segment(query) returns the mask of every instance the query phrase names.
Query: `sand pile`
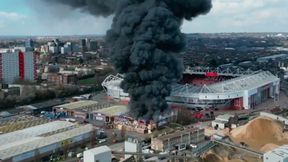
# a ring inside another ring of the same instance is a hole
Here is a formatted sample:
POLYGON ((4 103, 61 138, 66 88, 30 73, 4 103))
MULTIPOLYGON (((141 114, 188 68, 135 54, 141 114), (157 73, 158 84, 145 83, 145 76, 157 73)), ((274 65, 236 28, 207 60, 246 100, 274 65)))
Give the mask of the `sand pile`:
POLYGON ((244 155, 244 157, 241 153, 234 151, 229 148, 221 146, 217 146, 213 149, 211 150, 206 153, 199 162, 262 162, 262 160, 254 157, 244 155), (221 151, 223 152, 219 153, 219 149, 223 150, 221 151), (238 157, 240 158, 237 158, 238 157))
POLYGON ((230 133, 230 137, 234 142, 238 143, 243 142, 253 149, 266 152, 269 151, 274 148, 278 145, 288 144, 288 135, 287 133, 283 133, 283 125, 269 118, 266 118, 260 117, 251 121, 245 125, 235 129, 230 133))
POLYGON ((260 151, 263 152, 268 152, 280 146, 272 143, 269 143, 267 144, 262 147, 261 147, 260 151))

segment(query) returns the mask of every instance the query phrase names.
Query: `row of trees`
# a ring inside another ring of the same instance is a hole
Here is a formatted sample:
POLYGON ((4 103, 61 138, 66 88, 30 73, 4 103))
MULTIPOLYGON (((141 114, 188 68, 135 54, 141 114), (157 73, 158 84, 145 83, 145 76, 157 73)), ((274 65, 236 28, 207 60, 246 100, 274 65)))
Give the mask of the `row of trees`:
POLYGON ((36 89, 35 86, 24 86, 22 91, 23 91, 22 95, 21 96, 11 95, 5 96, 4 98, 0 99, 0 111, 3 110, 7 110, 21 105, 25 105, 43 101, 46 100, 57 98, 61 98, 68 97, 81 94, 88 93, 92 92, 93 88, 94 87, 86 88, 81 88, 81 89, 77 86, 59 86, 54 88, 36 89))

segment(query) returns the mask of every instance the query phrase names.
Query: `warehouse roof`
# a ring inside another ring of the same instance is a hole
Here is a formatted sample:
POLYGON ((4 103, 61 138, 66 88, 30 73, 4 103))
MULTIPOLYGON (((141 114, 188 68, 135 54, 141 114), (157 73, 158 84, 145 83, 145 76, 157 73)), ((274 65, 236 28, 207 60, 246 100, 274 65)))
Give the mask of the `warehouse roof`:
POLYGON ((50 107, 56 106, 62 104, 66 103, 65 102, 61 100, 57 99, 53 99, 53 100, 46 101, 33 104, 29 105, 27 106, 29 106, 33 109, 40 109, 50 107))
POLYGON ((101 109, 94 112, 97 113, 103 114, 109 116, 116 116, 123 115, 129 112, 129 108, 127 106, 121 105, 116 105, 118 106, 114 106, 102 109, 101 109))
POLYGON ((76 109, 82 109, 95 106, 99 103, 96 101, 84 100, 86 101, 79 101, 66 104, 62 105, 55 106, 56 108, 71 109, 71 110, 76 109))
POLYGON ((25 140, 25 139, 38 136, 51 132, 66 128, 72 127, 74 124, 69 122, 63 121, 56 121, 52 122, 36 126, 13 132, 5 134, 0 135, 0 151, 2 147, 3 146, 7 144, 11 144, 14 142, 25 140))
MULTIPOLYGON (((40 135, 36 136, 27 137, 23 139, 15 141, 16 142, 7 143, 4 145, 0 145, 0 156, 2 160, 9 159, 12 157, 36 150, 36 149, 43 148, 46 146, 51 146, 52 144, 56 144, 60 142, 64 141, 68 139, 72 139, 73 137, 77 137, 84 134, 91 132, 93 130, 93 126, 89 124, 84 126, 74 127, 68 130, 64 130, 60 133, 53 134, 53 133, 49 136, 45 136, 45 137, 40 135)), ((28 134, 28 129, 32 130, 30 128, 23 130, 28 134)), ((45 124, 40 127, 44 127, 48 125, 46 124, 45 124)), ((54 126, 55 122, 53 122, 49 124, 51 124, 54 126)), ((41 132, 37 134, 43 134, 43 131, 39 131, 41 132)), ((37 129, 37 128, 32 127, 32 129, 38 130, 37 129)), ((16 134, 12 135, 14 136, 9 135, 13 138, 16 134)), ((1 134, 0 139, 4 138, 1 134)), ((74 142, 76 141, 72 141, 70 142, 74 142)), ((69 122, 64 122, 67 123, 69 122)))

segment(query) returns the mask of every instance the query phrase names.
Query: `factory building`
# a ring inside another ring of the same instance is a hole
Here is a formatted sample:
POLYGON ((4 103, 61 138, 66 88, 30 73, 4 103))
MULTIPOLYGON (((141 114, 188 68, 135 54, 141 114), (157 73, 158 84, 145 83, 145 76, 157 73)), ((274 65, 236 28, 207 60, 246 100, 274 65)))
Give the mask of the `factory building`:
POLYGON ((33 104, 29 105, 27 105, 19 107, 21 109, 26 110, 24 111, 28 112, 33 115, 37 115, 41 113, 43 111, 48 111, 50 112, 54 106, 65 104, 66 102, 59 99, 55 99, 47 101, 46 101, 33 104))
POLYGON ((155 138, 152 138, 151 143, 151 148, 154 150, 159 151, 163 151, 180 150, 183 148, 187 149, 186 148, 186 146, 192 144, 197 144, 202 142, 205 140, 204 129, 195 128, 191 126, 189 126, 184 129, 184 130, 175 132, 170 134, 166 134, 155 138))
POLYGON ((20 79, 21 80, 35 81, 37 78, 37 76, 36 53, 29 51, 22 51, 13 49, 9 50, 6 51, 2 53, 0 51, 0 81, 7 84, 11 84, 20 79))
POLYGON ((88 115, 89 109, 93 109, 97 107, 98 106, 98 102, 94 101, 86 100, 88 101, 79 101, 66 104, 56 106, 52 109, 56 112, 64 112, 67 117, 77 118, 86 119, 88 118, 88 115))
POLYGON ((288 145, 285 145, 281 146, 271 151, 264 154, 263 161, 266 162, 288 162, 288 145))
POLYGON ((103 126, 109 123, 113 123, 118 116, 126 115, 129 111, 127 106, 123 105, 115 105, 117 106, 113 106, 106 108, 100 109, 90 113, 89 117, 90 121, 93 121, 93 123, 99 126, 103 126))
POLYGON ((55 152, 67 152, 68 150, 91 141, 91 138, 94 133, 93 126, 89 124, 87 125, 79 125, 64 121, 56 121, 48 123, 28 128, 0 135, 0 154, 1 162, 19 162, 40 161, 44 158, 49 156, 55 152))

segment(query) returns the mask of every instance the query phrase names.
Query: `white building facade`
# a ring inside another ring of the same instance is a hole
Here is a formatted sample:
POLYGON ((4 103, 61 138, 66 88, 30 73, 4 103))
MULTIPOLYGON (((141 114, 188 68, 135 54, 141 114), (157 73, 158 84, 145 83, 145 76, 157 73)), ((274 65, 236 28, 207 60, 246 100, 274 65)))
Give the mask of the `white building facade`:
POLYGON ((36 58, 36 54, 32 52, 28 51, 24 52, 17 50, 9 50, 11 51, 7 51, 4 53, 0 53, 0 79, 2 83, 11 84, 17 80, 21 80, 34 81, 37 79, 37 71, 36 58))
POLYGON ((264 154, 264 156, 263 161, 266 162, 288 162, 288 145, 284 145, 264 154))

